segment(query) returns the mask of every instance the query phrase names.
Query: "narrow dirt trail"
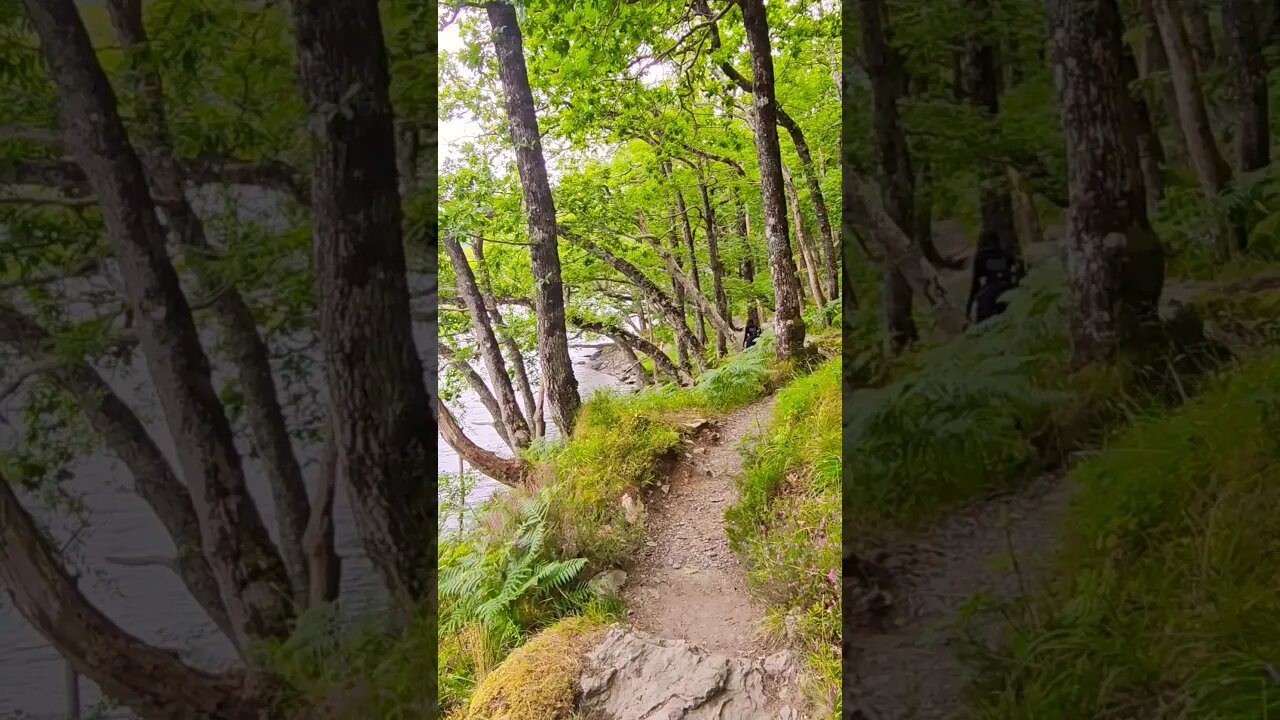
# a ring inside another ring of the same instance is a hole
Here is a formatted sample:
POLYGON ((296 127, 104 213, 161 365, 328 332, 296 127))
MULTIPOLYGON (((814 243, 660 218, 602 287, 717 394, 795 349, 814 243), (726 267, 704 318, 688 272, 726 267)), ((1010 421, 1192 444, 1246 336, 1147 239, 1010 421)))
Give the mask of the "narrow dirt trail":
MULTIPOLYGON (((855 720, 956 720, 967 717, 964 692, 969 678, 958 654, 959 629, 957 621, 968 602, 982 594, 997 601, 1012 599, 1038 588, 1058 537, 1059 524, 1070 499, 1072 488, 1063 469, 1040 477, 1014 493, 986 499, 953 513, 924 531, 882 540, 868 553, 894 576, 893 604, 879 627, 858 627, 852 630, 852 660, 846 682, 846 709, 852 709, 855 720)), ((988 645, 998 640, 1003 623, 996 613, 986 612, 971 617, 967 630, 988 645)))
POLYGON ((730 549, 724 526, 724 511, 736 501, 735 479, 742 469, 739 439, 766 429, 775 399, 771 396, 745 406, 717 420, 694 437, 665 483, 647 496, 647 541, 629 572, 623 593, 632 624, 638 629, 664 638, 682 639, 719 654, 744 657, 760 657, 766 649, 758 633, 764 611, 752 602, 745 585, 745 570, 730 549))

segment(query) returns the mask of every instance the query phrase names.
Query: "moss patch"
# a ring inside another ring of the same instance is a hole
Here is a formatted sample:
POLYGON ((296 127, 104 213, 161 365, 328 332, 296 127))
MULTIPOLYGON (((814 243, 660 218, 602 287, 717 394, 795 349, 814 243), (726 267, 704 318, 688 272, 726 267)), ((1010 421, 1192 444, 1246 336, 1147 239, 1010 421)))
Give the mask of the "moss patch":
POLYGON ((577 679, 582 669, 585 653, 603 634, 604 626, 596 621, 581 617, 573 617, 561 621, 540 633, 528 643, 515 651, 480 683, 465 715, 465 720, 562 720, 572 713, 577 679))

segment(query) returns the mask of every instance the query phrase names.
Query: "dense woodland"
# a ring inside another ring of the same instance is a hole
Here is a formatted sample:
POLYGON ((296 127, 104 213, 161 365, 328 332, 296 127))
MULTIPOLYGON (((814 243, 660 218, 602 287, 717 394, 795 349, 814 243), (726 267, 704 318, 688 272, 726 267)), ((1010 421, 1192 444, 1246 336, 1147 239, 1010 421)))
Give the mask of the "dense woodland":
POLYGON ((592 581, 616 567, 636 572, 636 553, 664 541, 649 534, 648 496, 660 485, 668 492, 672 460, 686 450, 686 422, 725 416, 778 396, 772 420, 744 458, 737 502, 727 511, 701 498, 744 565, 750 594, 769 607, 760 629, 806 656, 803 685, 814 715, 838 716, 838 582, 838 335, 843 291, 838 233, 839 15, 836 2, 546 3, 513 11, 506 6, 464 7, 441 17, 441 31, 457 34, 459 49, 441 56, 441 117, 469 128, 441 165, 440 352, 444 362, 440 434, 469 467, 509 487, 478 508, 456 500, 471 488, 469 474, 442 476, 441 574, 440 686, 445 712, 477 719, 503 708, 522 719, 562 717, 573 704, 581 656, 609 622, 627 618, 625 604, 592 581), (622 371, 639 389, 588 393, 578 387, 569 353, 570 341, 605 343, 625 359, 622 371), (469 436, 454 412, 464 390, 478 398, 505 447, 485 448, 469 436))
POLYGON ((982 718, 1263 717, 1276 708, 1268 659, 1277 648, 1275 633, 1259 629, 1272 608, 1274 528, 1264 515, 1275 502, 1274 390, 1278 182, 1273 162, 1280 17, 1269 2, 1180 0, 1012 0, 907 3, 863 0, 844 4, 843 252, 860 305, 844 316, 845 709, 857 717, 942 717, 965 711, 982 718), (1029 269, 1002 315, 974 324, 966 306, 975 238, 986 231, 1029 269))

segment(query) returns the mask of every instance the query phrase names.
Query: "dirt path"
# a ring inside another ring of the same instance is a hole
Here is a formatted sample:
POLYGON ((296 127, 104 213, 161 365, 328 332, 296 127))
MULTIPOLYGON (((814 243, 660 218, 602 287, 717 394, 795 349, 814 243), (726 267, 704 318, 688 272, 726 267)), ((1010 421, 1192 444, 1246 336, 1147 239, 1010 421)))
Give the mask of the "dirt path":
POLYGON ((648 540, 629 573, 623 592, 633 626, 660 637, 688 640, 713 652, 732 656, 760 657, 766 649, 758 634, 763 611, 752 603, 745 586, 745 571, 730 549, 724 528, 724 512, 736 499, 735 477, 741 472, 742 458, 737 445, 742 437, 763 430, 770 419, 774 396, 751 403, 720 419, 694 437, 667 482, 646 498, 648 540))
MULTIPOLYGON (((1072 492, 1063 470, 1040 477, 1017 492, 988 499, 954 513, 927 530, 882 541, 870 552, 895 578, 893 606, 881 627, 860 627, 853 631, 851 677, 846 679, 847 706, 855 709, 855 720, 949 720, 965 718, 966 670, 956 651, 960 637, 957 621, 965 605, 980 594, 1006 601, 1037 587, 1057 540, 1059 524, 1072 492)), ((967 629, 988 644, 997 641, 1002 619, 989 611, 973 617, 967 629)))

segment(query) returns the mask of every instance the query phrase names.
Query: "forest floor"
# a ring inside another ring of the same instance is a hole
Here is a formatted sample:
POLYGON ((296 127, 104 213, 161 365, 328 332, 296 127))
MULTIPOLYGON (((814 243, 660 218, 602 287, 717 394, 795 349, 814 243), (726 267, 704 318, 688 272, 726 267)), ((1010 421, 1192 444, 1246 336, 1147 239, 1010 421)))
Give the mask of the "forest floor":
POLYGON ((949 720, 963 717, 964 693, 968 680, 960 651, 973 640, 989 645, 998 641, 1003 618, 989 608, 1036 588, 1057 541, 1059 523, 1070 499, 1072 489, 1064 468, 1043 475, 1016 491, 983 499, 952 513, 928 529, 880 539, 867 553, 893 574, 897 595, 880 628, 860 627, 851 642, 853 688, 847 694, 855 720, 949 720), (975 597, 996 601, 972 608, 973 616, 967 613, 975 597))
POLYGON ((751 403, 719 419, 695 435, 665 482, 656 487, 647 501, 647 541, 630 570, 623 592, 631 623, 640 630, 666 638, 686 640, 718 654, 755 658, 762 657, 768 649, 760 634, 763 609, 752 601, 745 584, 745 570, 730 548, 725 529, 724 511, 737 500, 736 478, 741 471, 743 459, 738 446, 741 438, 764 429, 769 421, 775 398, 770 396, 751 403))

